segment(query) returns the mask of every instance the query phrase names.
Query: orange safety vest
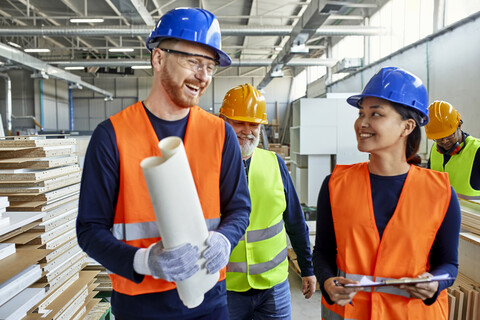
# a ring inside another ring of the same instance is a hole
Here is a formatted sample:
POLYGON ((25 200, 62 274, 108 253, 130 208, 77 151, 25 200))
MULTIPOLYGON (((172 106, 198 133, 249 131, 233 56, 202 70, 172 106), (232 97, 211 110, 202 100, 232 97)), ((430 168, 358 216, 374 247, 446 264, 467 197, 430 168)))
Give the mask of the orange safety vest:
MULTIPOLYGON (((143 159, 152 156, 162 156, 158 145, 159 141, 141 101, 110 117, 115 132, 120 161, 120 181, 118 197, 112 232, 116 238, 128 244, 136 247, 145 248, 160 240, 159 232, 156 226, 156 219, 146 183, 140 164, 143 159)), ((197 106, 190 109, 184 142, 186 152, 201 205, 209 230, 214 230, 220 224, 220 174, 223 148, 225 137, 225 126, 223 120, 210 114, 197 106)), ((123 294, 134 295, 166 291, 176 288, 175 283, 147 276, 138 284, 117 274, 109 274, 114 290, 123 294)), ((225 267, 221 272, 219 281, 225 278, 226 272, 225 267)))
MULTIPOLYGON (((372 199, 368 162, 351 165, 337 165, 329 180, 329 189, 333 220, 337 245, 337 266, 346 278, 357 280, 363 276, 368 276, 374 281, 385 279, 407 277, 415 277, 429 270, 429 255, 437 233, 443 221, 450 202, 451 192, 448 174, 422 168, 411 165, 394 213, 385 229, 381 239, 375 221, 372 199)), ((353 299, 353 306, 349 304, 343 307, 336 304, 330 305, 322 298, 322 312, 324 319, 373 319, 377 320, 414 319, 448 319, 448 301, 446 289, 440 293, 436 302, 429 306, 425 305, 422 300, 409 297, 408 293, 395 287, 378 287, 358 292, 353 299)))

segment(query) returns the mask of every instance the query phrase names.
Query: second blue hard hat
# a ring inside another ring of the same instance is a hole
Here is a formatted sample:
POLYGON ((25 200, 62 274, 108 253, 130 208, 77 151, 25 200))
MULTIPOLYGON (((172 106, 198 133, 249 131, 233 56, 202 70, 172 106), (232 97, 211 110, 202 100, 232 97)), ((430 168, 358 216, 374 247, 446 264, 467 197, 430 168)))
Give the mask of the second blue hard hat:
POLYGON ((221 50, 221 34, 219 22, 213 14, 206 10, 198 8, 178 8, 169 11, 162 16, 146 41, 146 46, 151 52, 163 39, 172 38, 189 41, 202 44, 214 49, 218 56, 219 66, 229 66, 231 63, 231 59, 225 52, 221 50))
POLYGON ((375 97, 380 98, 412 108, 419 112, 422 117, 422 121, 419 126, 425 126, 429 122, 428 111, 428 94, 426 88, 420 78, 413 74, 403 69, 395 67, 384 67, 377 72, 369 81, 363 90, 361 94, 352 96, 346 99, 351 106, 359 107, 359 102, 365 97, 375 97))

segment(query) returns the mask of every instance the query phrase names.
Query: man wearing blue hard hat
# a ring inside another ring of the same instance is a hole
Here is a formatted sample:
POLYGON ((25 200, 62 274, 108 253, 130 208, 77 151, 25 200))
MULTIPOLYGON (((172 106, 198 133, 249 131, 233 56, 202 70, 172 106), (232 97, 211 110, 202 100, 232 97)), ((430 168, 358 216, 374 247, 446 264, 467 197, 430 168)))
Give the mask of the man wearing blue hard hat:
POLYGON ((221 49, 221 35, 218 20, 207 10, 192 8, 173 9, 162 16, 146 42, 146 46, 151 52, 151 62, 154 74, 151 92, 145 100, 137 102, 98 125, 93 134, 85 158, 77 224, 77 235, 79 244, 85 252, 108 269, 113 289, 111 302, 113 314, 119 320, 176 319, 228 319, 225 277, 225 269, 231 250, 245 233, 251 208, 247 183, 243 170, 241 153, 233 129, 222 120, 197 106, 200 98, 209 85, 218 66, 228 66, 232 60, 221 49), (142 160, 158 152, 158 141, 169 136, 177 136, 183 139, 205 219, 210 232, 206 241, 207 249, 198 253, 198 247, 188 244, 169 250, 164 248, 157 228, 149 228, 156 220, 140 164, 142 160), (205 269, 212 274, 220 271, 220 278, 217 284, 204 295, 204 301, 199 306, 189 309, 181 302, 174 282, 187 279, 198 271, 200 256, 206 260, 205 269))
POLYGON ((358 117, 353 125, 356 135, 358 151, 370 153, 370 161, 348 165, 337 165, 332 174, 325 178, 318 197, 316 235, 313 257, 314 270, 322 292, 322 319, 448 319, 448 297, 446 288, 453 284, 458 271, 458 249, 460 225, 460 210, 457 197, 450 184, 447 174, 423 168, 412 164, 412 160, 418 151, 421 138, 421 127, 428 123, 428 96, 426 88, 419 77, 403 69, 395 67, 384 67, 372 76, 362 93, 348 98, 347 102, 358 110, 358 117), (424 282, 388 286, 369 287, 373 281, 384 285, 387 280, 399 282, 402 277, 424 282), (444 276, 445 281, 427 281, 433 276, 444 276))

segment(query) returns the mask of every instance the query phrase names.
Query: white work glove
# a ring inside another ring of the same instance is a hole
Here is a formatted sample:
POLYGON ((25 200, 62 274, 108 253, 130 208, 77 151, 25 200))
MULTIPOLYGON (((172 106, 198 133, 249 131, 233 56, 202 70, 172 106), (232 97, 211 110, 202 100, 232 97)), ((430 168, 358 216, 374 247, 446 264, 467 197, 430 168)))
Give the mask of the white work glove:
POLYGON ((137 273, 151 275, 155 278, 163 279, 170 282, 175 281, 182 281, 194 275, 199 269, 199 267, 196 263, 200 256, 199 251, 197 246, 193 246, 189 243, 184 244, 176 248, 167 250, 164 247, 161 241, 158 242, 153 244, 147 249, 138 249, 134 258, 134 268, 137 273))
POLYGON ((231 245, 229 240, 222 234, 218 232, 214 231, 210 231, 208 237, 206 241, 207 249, 204 251, 203 256, 206 260, 206 267, 207 271, 211 274, 215 273, 225 267, 229 261, 231 245))

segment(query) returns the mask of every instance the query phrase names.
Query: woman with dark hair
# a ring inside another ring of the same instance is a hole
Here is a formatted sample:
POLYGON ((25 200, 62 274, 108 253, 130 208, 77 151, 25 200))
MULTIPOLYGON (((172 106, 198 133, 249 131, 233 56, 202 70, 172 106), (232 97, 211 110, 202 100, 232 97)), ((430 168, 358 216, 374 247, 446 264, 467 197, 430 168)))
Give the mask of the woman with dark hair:
POLYGON ((455 278, 458 270, 458 242, 460 227, 460 211, 458 200, 446 174, 411 165, 412 160, 416 158, 421 138, 420 127, 428 122, 428 95, 425 87, 418 77, 400 68, 384 67, 372 77, 361 94, 348 98, 346 102, 359 109, 359 115, 354 125, 359 151, 370 153, 370 161, 351 165, 337 165, 332 174, 326 177, 320 191, 317 207, 316 240, 313 254, 314 270, 322 291, 322 319, 448 319, 448 301, 446 289, 454 280, 434 281, 405 285, 378 287, 345 287, 346 284, 358 284, 361 278, 376 281, 404 278, 426 278, 447 274, 449 278, 455 278))

